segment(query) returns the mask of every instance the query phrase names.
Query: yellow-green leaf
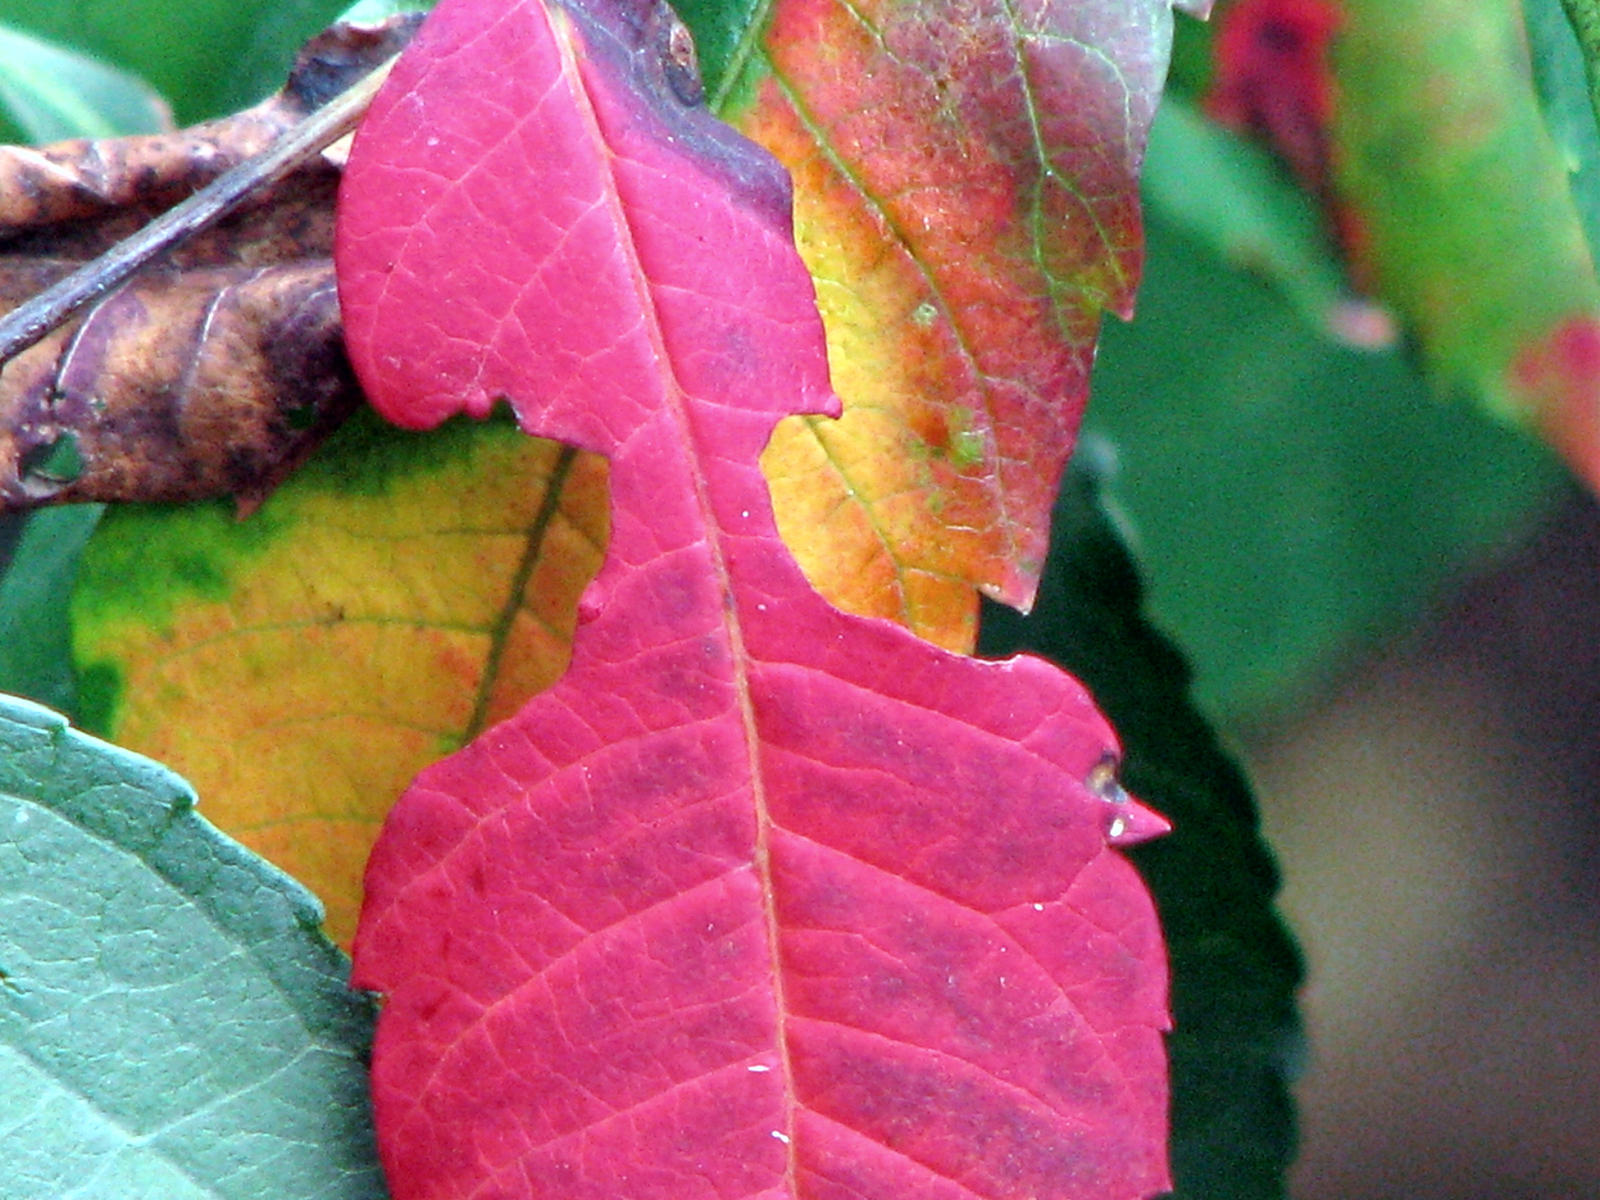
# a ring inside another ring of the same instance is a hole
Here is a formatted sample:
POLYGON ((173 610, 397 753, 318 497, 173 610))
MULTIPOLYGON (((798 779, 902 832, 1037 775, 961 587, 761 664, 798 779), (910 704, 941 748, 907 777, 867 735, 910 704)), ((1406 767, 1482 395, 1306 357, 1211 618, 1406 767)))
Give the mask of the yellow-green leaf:
POLYGON ((597 567, 606 534, 605 462, 520 435, 508 424, 458 424, 426 436, 389 430, 363 415, 248 520, 238 522, 225 505, 113 510, 84 556, 73 616, 84 720, 104 736, 172 766, 206 795, 209 820, 309 885, 327 905, 329 935, 347 944, 359 908, 361 871, 380 820, 415 773, 515 709, 564 670, 578 594, 597 567))
POLYGON ((1363 256, 1380 293, 1409 323, 1435 376, 1448 386, 1477 393, 1495 414, 1540 431, 1592 485, 1600 485, 1600 287, 1571 193, 1565 165, 1546 131, 1531 80, 1520 6, 1513 0, 1345 0, 1343 26, 1333 49, 1338 95, 1333 133, 1338 187, 1364 230, 1363 256))

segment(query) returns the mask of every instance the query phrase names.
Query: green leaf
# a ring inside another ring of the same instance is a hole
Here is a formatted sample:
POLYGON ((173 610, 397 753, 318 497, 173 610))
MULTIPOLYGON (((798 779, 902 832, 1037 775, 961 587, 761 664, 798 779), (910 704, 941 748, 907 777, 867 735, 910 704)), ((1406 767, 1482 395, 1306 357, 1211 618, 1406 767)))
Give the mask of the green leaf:
MULTIPOLYGON (((737 79, 728 79, 730 70, 737 73, 746 71, 777 0, 673 0, 673 7, 694 35, 699 68, 709 97, 726 97, 740 92, 737 79)), ((720 105, 713 99, 713 111, 739 107, 738 103, 720 105)))
POLYGON ((108 137, 130 133, 154 133, 170 127, 170 115, 163 98, 141 79, 73 51, 0 24, 0 106, 22 140, 39 144, 79 137, 108 137))
POLYGON ((1333 50, 1338 101, 1331 131, 1338 194, 1362 232, 1362 254, 1380 297, 1402 315, 1441 390, 1469 390, 1496 417, 1539 431, 1593 487, 1600 485, 1600 283, 1572 198, 1564 164, 1547 136, 1530 79, 1520 0, 1344 0, 1345 22, 1333 50))
POLYGON ((1588 94, 1582 54, 1558 0, 1525 0, 1523 11, 1534 70, 1534 80, 1548 129, 1567 170, 1573 197, 1592 253, 1600 244, 1600 134, 1588 94))
POLYGON ((9 1200, 123 1197, 352 1200, 383 1195, 367 1107, 365 1062, 373 1014, 369 999, 344 987, 348 963, 317 931, 321 909, 305 889, 215 831, 192 810, 194 794, 182 780, 157 764, 71 730, 60 716, 26 701, 0 697, 0 964, 0 1132, 9 1200))
MULTIPOLYGON (((75 711, 75 691, 69 644, 69 605, 80 553, 100 517, 101 506, 83 505, 5 518, 21 531, 9 556, 0 557, 0 691, 24 695, 69 713, 75 711)), ((77 54, 0 26, 0 103, 15 121, 21 137, 40 142, 77 137, 106 137, 158 131, 169 123, 165 102, 142 81, 77 54)))
POLYGON ((1202 95, 1210 85, 1214 58, 1212 44, 1217 23, 1217 19, 1196 19, 1180 8, 1174 27, 1174 40, 1168 75, 1168 93, 1195 99, 1202 95))
POLYGON ((71 713, 76 703, 70 643, 70 605, 81 553, 100 518, 102 505, 79 505, 44 510, 28 515, 0 583, 0 691, 22 695, 71 713))
POLYGON ((1192 656, 1203 702, 1230 722, 1264 715, 1323 677, 1352 651, 1412 620, 1443 583, 1512 544, 1563 495, 1563 474, 1543 449, 1467 408, 1441 403, 1400 354, 1361 352, 1333 344, 1295 319, 1263 282, 1236 270, 1153 214, 1149 223, 1147 272, 1134 322, 1105 326, 1086 425, 1115 443, 1120 461, 1119 496, 1137 527, 1155 614, 1192 656))
POLYGON ((1203 118, 1194 106, 1169 92, 1152 127, 1143 176, 1143 196, 1149 210, 1206 245, 1232 265, 1255 272, 1272 283, 1312 327, 1333 329, 1351 302, 1343 270, 1326 235, 1323 215, 1315 203, 1262 147, 1203 118))
MULTIPOLYGON (((250 21, 236 57, 224 67, 214 102, 220 112, 233 111, 255 102, 281 86, 302 44, 334 21, 348 5, 348 0, 272 0, 266 3, 249 3, 250 21)), ((411 9, 426 7, 420 3, 405 6, 411 9)))
POLYGON ((223 114, 256 101, 280 86, 298 47, 347 6, 348 0, 123 0, 116 4, 86 4, 79 0, 0 0, 0 20, 95 56, 146 79, 171 102, 180 125, 223 114))
POLYGON ((125 505, 108 514, 84 556, 72 608, 83 726, 181 770, 208 798, 209 819, 313 888, 328 909, 328 933, 346 944, 355 932, 367 854, 389 807, 419 770, 512 714, 565 671, 579 594, 599 566, 608 513, 604 463, 589 456, 575 463, 555 445, 527 438, 508 420, 452 422, 425 435, 395 428, 363 408, 247 520, 238 521, 230 505, 125 505))
POLYGON ((391 17, 409 12, 430 11, 434 6, 434 0, 359 0, 339 15, 338 20, 356 23, 376 23, 391 17))
POLYGON ((1082 466, 1091 443, 1068 470, 1054 513, 1051 546, 1036 607, 1028 618, 985 600, 979 648, 990 655, 1027 650, 1047 656, 1075 674, 1089 687, 1123 739, 1125 784, 1174 822, 1174 833, 1131 852, 1157 899, 1171 956, 1175 1028, 1168 1041, 1172 1073, 1173 1163, 1178 1200, 1266 1200, 1284 1195, 1284 1175, 1294 1148, 1293 1112, 1288 1087, 1302 1039, 1294 1001, 1302 970, 1298 952, 1274 909, 1278 874, 1258 831, 1256 810, 1247 782, 1193 706, 1184 659, 1143 616, 1143 591, 1135 568, 1101 499, 1097 472, 1082 466))

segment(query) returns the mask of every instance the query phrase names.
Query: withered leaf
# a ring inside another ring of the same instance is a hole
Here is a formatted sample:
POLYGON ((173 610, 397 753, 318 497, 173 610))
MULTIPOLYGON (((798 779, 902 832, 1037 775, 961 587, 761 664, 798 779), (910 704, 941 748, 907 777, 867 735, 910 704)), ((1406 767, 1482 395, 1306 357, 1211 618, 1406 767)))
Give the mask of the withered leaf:
MULTIPOLYGON (((344 356, 331 256, 333 206, 340 170, 328 156, 319 156, 212 227, 185 240, 0 368, 0 509, 86 501, 184 501, 232 494, 245 510, 259 503, 358 403, 360 395, 344 356)), ((283 91, 249 110, 173 134, 68 142, 42 148, 0 147, 0 312, 11 310, 268 145, 408 42, 420 18, 412 15, 369 26, 337 25, 306 44, 283 91)))

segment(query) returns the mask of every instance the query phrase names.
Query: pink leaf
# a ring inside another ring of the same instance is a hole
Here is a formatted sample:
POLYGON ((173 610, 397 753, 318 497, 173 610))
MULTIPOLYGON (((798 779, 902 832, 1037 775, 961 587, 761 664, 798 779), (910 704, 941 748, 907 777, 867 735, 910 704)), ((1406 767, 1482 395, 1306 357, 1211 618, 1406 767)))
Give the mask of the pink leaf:
POLYGON ((532 0, 444 0, 399 66, 357 138, 341 203, 339 273, 350 348, 373 401, 395 421, 420 427, 509 398, 524 428, 610 455, 614 528, 605 567, 585 598, 571 668, 551 691, 418 779, 393 812, 370 861, 355 983, 387 993, 373 1063, 382 1154, 396 1197, 700 1198, 1144 1197, 1165 1187, 1164 952, 1147 892, 1110 841, 1131 842, 1165 827, 1114 785, 1115 738, 1079 684, 1040 660, 974 661, 933 648, 895 626, 841 615, 812 593, 777 537, 757 456, 780 415, 835 412, 810 282, 789 238, 787 181, 768 156, 682 100, 681 35, 666 10, 625 0, 547 9, 532 0))

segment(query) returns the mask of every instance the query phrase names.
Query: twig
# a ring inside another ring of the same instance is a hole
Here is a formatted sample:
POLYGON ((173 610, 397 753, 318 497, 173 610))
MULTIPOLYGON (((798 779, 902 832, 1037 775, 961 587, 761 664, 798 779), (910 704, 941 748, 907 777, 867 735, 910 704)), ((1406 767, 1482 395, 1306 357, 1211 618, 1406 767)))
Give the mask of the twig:
POLYGON ((287 131, 264 150, 236 166, 101 255, 0 318, 0 366, 47 335, 82 306, 116 287, 162 251, 214 222, 250 196, 273 185, 356 126, 396 59, 389 59, 287 131))

